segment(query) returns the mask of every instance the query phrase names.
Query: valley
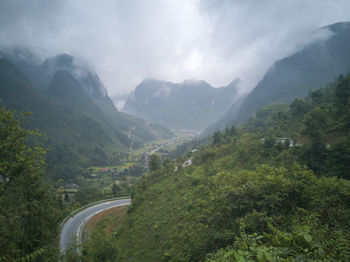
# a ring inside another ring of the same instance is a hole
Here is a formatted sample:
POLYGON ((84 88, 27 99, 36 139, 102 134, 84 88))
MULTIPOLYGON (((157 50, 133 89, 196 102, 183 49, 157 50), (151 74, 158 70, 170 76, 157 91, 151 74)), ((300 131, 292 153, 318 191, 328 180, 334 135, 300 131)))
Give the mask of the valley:
POLYGON ((72 262, 205 262, 350 261, 350 21, 350 2, 288 0, 284 1, 146 1, 63 1, 19 1, 0 1, 0 261, 42 262, 49 261, 72 262))

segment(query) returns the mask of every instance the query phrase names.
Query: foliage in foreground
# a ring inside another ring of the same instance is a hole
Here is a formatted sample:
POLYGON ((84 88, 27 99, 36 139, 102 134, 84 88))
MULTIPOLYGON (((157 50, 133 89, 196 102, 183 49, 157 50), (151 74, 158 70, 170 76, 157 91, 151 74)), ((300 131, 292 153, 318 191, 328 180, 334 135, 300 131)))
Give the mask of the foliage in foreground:
MULTIPOLYGON (((349 171, 350 156, 349 152, 350 110, 350 75, 340 78, 330 86, 314 92, 308 98, 295 100, 289 108, 285 105, 272 106, 262 109, 243 129, 228 128, 225 133, 216 132, 213 137, 213 144, 202 148, 193 154, 192 165, 182 169, 183 157, 176 161, 166 160, 162 164, 156 156, 152 157, 151 172, 143 177, 133 189, 133 199, 124 222, 108 239, 108 252, 113 251, 113 261, 297 261, 350 261, 350 190, 349 171)), ((111 261, 105 257, 100 261, 111 261)))
POLYGON ((350 181, 333 178, 318 178, 307 169, 294 165, 289 168, 276 168, 264 165, 252 171, 246 170, 232 170, 217 166, 214 161, 213 166, 188 168, 175 174, 167 174, 163 171, 150 175, 139 187, 134 199, 129 215, 115 237, 115 243, 119 260, 138 261, 142 258, 146 261, 201 261, 210 253, 223 248, 228 248, 227 252, 221 251, 217 254, 210 256, 209 261, 224 261, 220 255, 233 259, 235 252, 243 258, 259 258, 264 254, 267 260, 269 256, 284 259, 302 257, 312 259, 328 258, 336 260, 350 260, 349 236, 350 202, 350 181))
POLYGON ((24 113, 19 119, 15 118, 14 112, 0 108, 0 206, 0 261, 12 261, 16 260, 25 261, 46 261, 55 259, 58 251, 56 244, 57 235, 55 213, 56 215, 55 203, 52 193, 47 185, 43 182, 44 166, 45 166, 44 157, 45 151, 39 147, 28 147, 25 142, 28 136, 38 135, 36 131, 22 129, 20 125, 26 115, 24 113))

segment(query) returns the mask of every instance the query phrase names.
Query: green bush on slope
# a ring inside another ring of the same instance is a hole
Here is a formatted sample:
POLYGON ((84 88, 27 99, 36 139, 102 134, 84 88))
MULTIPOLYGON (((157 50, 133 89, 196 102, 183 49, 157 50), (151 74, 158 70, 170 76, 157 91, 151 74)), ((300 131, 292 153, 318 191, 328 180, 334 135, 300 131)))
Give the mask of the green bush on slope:
POLYGON ((191 166, 182 169, 181 164, 186 158, 182 157, 180 161, 165 161, 142 178, 133 190, 132 203, 125 221, 113 235, 110 240, 115 249, 116 261, 223 261, 272 261, 315 260, 346 261, 350 259, 350 181, 342 178, 348 178, 348 167, 350 160, 347 147, 349 139, 349 98, 343 99, 340 105, 338 99, 347 95, 350 88, 350 75, 338 79, 327 87, 312 93, 307 99, 294 101, 288 110, 283 105, 283 111, 273 110, 277 107, 270 107, 241 129, 232 128, 223 133, 217 132, 213 138, 213 144, 203 147, 194 154, 191 166), (300 146, 290 146, 290 139, 300 143, 300 146))
POLYGON ((36 261, 48 261, 56 259, 58 250, 56 240, 57 240, 56 219, 58 212, 55 206, 53 195, 49 187, 45 184, 43 179, 45 163, 44 158, 45 150, 39 147, 30 147, 26 145, 25 140, 30 136, 37 135, 36 131, 27 130, 21 128, 25 114, 21 116, 20 120, 16 119, 14 112, 1 108, 0 111, 0 219, 0 261, 33 261, 29 259, 39 259, 36 261))

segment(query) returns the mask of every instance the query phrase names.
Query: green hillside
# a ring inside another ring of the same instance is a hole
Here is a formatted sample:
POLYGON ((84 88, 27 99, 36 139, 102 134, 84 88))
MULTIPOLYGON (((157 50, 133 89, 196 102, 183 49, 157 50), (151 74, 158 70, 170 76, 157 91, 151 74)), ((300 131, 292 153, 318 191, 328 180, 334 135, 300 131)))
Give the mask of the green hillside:
POLYGON ((128 114, 118 111, 110 98, 104 85, 97 74, 85 62, 67 54, 60 54, 53 57, 47 58, 44 62, 39 65, 39 70, 46 78, 46 83, 44 89, 49 87, 57 71, 63 71, 67 72, 74 77, 84 91, 85 95, 89 97, 94 104, 98 107, 114 126, 120 132, 127 134, 130 132, 130 138, 133 142, 133 147, 141 147, 146 142, 154 140, 171 138, 175 135, 168 129, 158 125, 150 124, 144 120, 128 114))
POLYGON ((91 165, 91 161, 97 165, 106 164, 112 161, 114 154, 128 148, 128 138, 124 134, 125 140, 120 140, 115 130, 105 128, 100 124, 102 120, 96 120, 96 117, 83 112, 81 109, 65 105, 61 103, 54 103, 47 99, 31 86, 29 82, 18 69, 5 59, 0 60, 0 97, 4 105, 18 112, 23 111, 29 111, 33 113, 26 125, 31 128, 38 128, 43 135, 40 139, 41 144, 46 146, 49 150, 47 157, 48 166, 48 170, 54 178, 62 178, 69 179, 74 177, 80 167, 91 165), (115 134, 111 136, 112 130, 115 134))
POLYGON ((107 238, 102 235, 86 246, 83 258, 93 260, 97 258, 93 255, 107 253, 117 261, 325 261, 346 261, 350 259, 350 227, 348 222, 350 218, 350 75, 341 76, 334 82, 326 87, 313 92, 305 99, 297 99, 289 106, 282 104, 272 105, 261 109, 258 114, 241 129, 232 128, 214 134, 212 145, 203 147, 192 155, 193 164, 188 167, 180 167, 186 156, 175 161, 166 160, 161 165, 155 155, 151 159, 151 172, 143 177, 133 191, 132 204, 122 225, 107 238))
POLYGON ((24 110, 34 112, 27 125, 34 128, 39 128, 45 135, 41 142, 50 148, 48 155, 48 163, 54 177, 63 177, 67 179, 74 177, 79 172, 79 167, 85 167, 89 165, 106 165, 118 162, 119 152, 129 150, 131 144, 135 148, 142 147, 144 143, 154 140, 167 139, 174 136, 173 132, 166 128, 118 111, 110 99, 105 88, 97 75, 86 65, 77 63, 74 57, 67 55, 60 55, 47 59, 42 63, 28 51, 17 49, 1 51, 1 66, 0 98, 7 107, 18 112, 24 110))
POLYGON ((301 50, 274 63, 271 67, 265 74, 263 78, 240 105, 233 104, 224 116, 214 124, 210 131, 222 129, 233 124, 238 125, 244 124, 250 117, 254 115, 259 108, 266 105, 274 103, 290 103, 295 99, 307 96, 308 92, 316 89, 334 80, 340 74, 347 74, 350 70, 350 22, 343 22, 327 26, 318 30, 325 33, 329 32, 331 36, 327 39, 314 42, 306 46, 301 50))
MULTIPOLYGON (((141 147, 144 143, 154 140, 173 138, 174 134, 168 129, 159 125, 151 124, 144 120, 118 111, 109 96, 105 87, 96 72, 84 61, 67 54, 60 54, 46 59, 42 62, 28 50, 17 48, 8 49, 0 50, 0 55, 4 57, 18 68, 26 77, 34 88, 40 91, 45 91, 51 86, 55 76, 58 71, 63 71, 69 73, 81 87, 85 94, 84 97, 88 96, 90 100, 94 103, 93 108, 98 107, 109 121, 119 133, 130 134, 130 138, 133 142, 134 147, 141 147)), ((64 91, 70 92, 66 87, 64 91)), ((74 103, 73 99, 69 100, 74 103)))

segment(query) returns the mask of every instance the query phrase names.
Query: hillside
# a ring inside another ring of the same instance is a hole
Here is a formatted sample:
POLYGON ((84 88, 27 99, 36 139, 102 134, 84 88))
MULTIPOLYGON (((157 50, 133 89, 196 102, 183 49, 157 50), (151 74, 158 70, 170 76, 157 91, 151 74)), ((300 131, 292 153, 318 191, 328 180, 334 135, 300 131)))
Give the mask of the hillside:
POLYGON ((273 103, 290 103, 296 98, 301 98, 306 96, 310 90, 314 90, 334 80, 340 74, 347 74, 350 70, 350 22, 344 22, 327 26, 318 30, 331 32, 331 36, 325 40, 320 40, 306 46, 301 50, 276 62, 266 73, 263 78, 239 107, 233 105, 222 119, 215 125, 216 129, 223 128, 227 125, 237 124, 241 125, 253 115, 261 107, 273 103))
POLYGON ((242 105, 246 98, 246 96, 241 96, 236 102, 232 104, 226 112, 220 117, 208 126, 204 131, 202 135, 202 137, 209 136, 207 135, 212 135, 215 131, 219 130, 223 130, 233 125, 233 119, 238 116, 237 115, 239 109, 242 105))
POLYGON ((173 137, 174 135, 170 130, 162 126, 147 122, 142 119, 120 112, 116 109, 97 73, 87 63, 68 54, 60 54, 46 59, 42 62, 37 58, 30 51, 18 48, 14 48, 0 51, 0 56, 6 57, 12 63, 17 66, 36 89, 43 91, 49 88, 57 71, 64 71, 69 73, 79 84, 84 92, 96 106, 98 107, 120 133, 129 134, 133 142, 134 147, 142 146, 143 143, 154 140, 173 137))
POLYGON ((121 261, 249 261, 312 261, 316 260, 345 261, 350 259, 349 239, 350 197, 350 145, 350 75, 342 76, 327 87, 314 91, 305 99, 295 99, 291 105, 281 104, 272 105, 261 109, 253 119, 241 129, 231 128, 224 133, 218 132, 214 134, 212 145, 204 147, 192 155, 192 165, 181 169, 181 164, 189 156, 180 158, 176 161, 166 160, 161 164, 155 155, 151 159, 151 172, 143 177, 134 189, 132 203, 127 215, 121 226, 107 238, 101 235, 88 245, 84 255, 86 259, 94 259, 90 254, 101 254, 105 252, 121 261), (305 141, 297 146, 289 141, 297 142, 302 137, 306 137, 305 141), (89 248, 95 248, 93 253, 89 253, 89 248))
POLYGON ((132 141, 136 147, 141 143, 158 137, 157 131, 160 130, 164 137, 171 137, 172 132, 163 127, 149 124, 143 120, 131 121, 135 118, 131 117, 129 129, 137 129, 129 139, 127 130, 119 129, 92 100, 86 93, 78 81, 71 75, 65 71, 56 72, 49 88, 42 93, 32 85, 25 75, 14 65, 5 58, 0 60, 0 95, 3 105, 18 112, 23 111, 29 111, 33 113, 26 125, 31 128, 37 128, 45 135, 40 139, 40 144, 48 148, 47 160, 48 164, 48 170, 52 179, 63 178, 71 181, 78 172, 80 168, 93 165, 107 165, 111 163, 118 163, 118 157, 120 152, 128 150, 132 141), (148 130, 147 134, 142 134, 142 130, 148 130), (142 135, 137 136, 138 132, 142 135))
POLYGON ((234 81, 226 87, 218 88, 214 88, 204 81, 186 80, 182 83, 174 83, 149 79, 142 82, 136 88, 129 96, 124 106, 123 111, 145 119, 149 121, 161 124, 173 129, 183 129, 201 131, 223 114, 233 102, 238 99, 237 88, 238 81, 234 81))
POLYGON ((23 111, 29 111, 33 113, 26 125, 31 128, 38 128, 44 136, 40 140, 41 144, 45 145, 49 150, 47 157, 48 166, 48 170, 54 178, 59 178, 71 179, 77 173, 79 168, 93 163, 98 164, 106 164, 112 160, 112 152, 116 153, 127 149, 129 145, 128 139, 124 134, 124 139, 120 139, 115 134, 111 135, 111 128, 107 131, 96 118, 80 109, 58 103, 54 103, 34 89, 24 75, 13 65, 5 59, 1 59, 0 68, 0 97, 4 105, 9 108, 18 112, 23 111))

